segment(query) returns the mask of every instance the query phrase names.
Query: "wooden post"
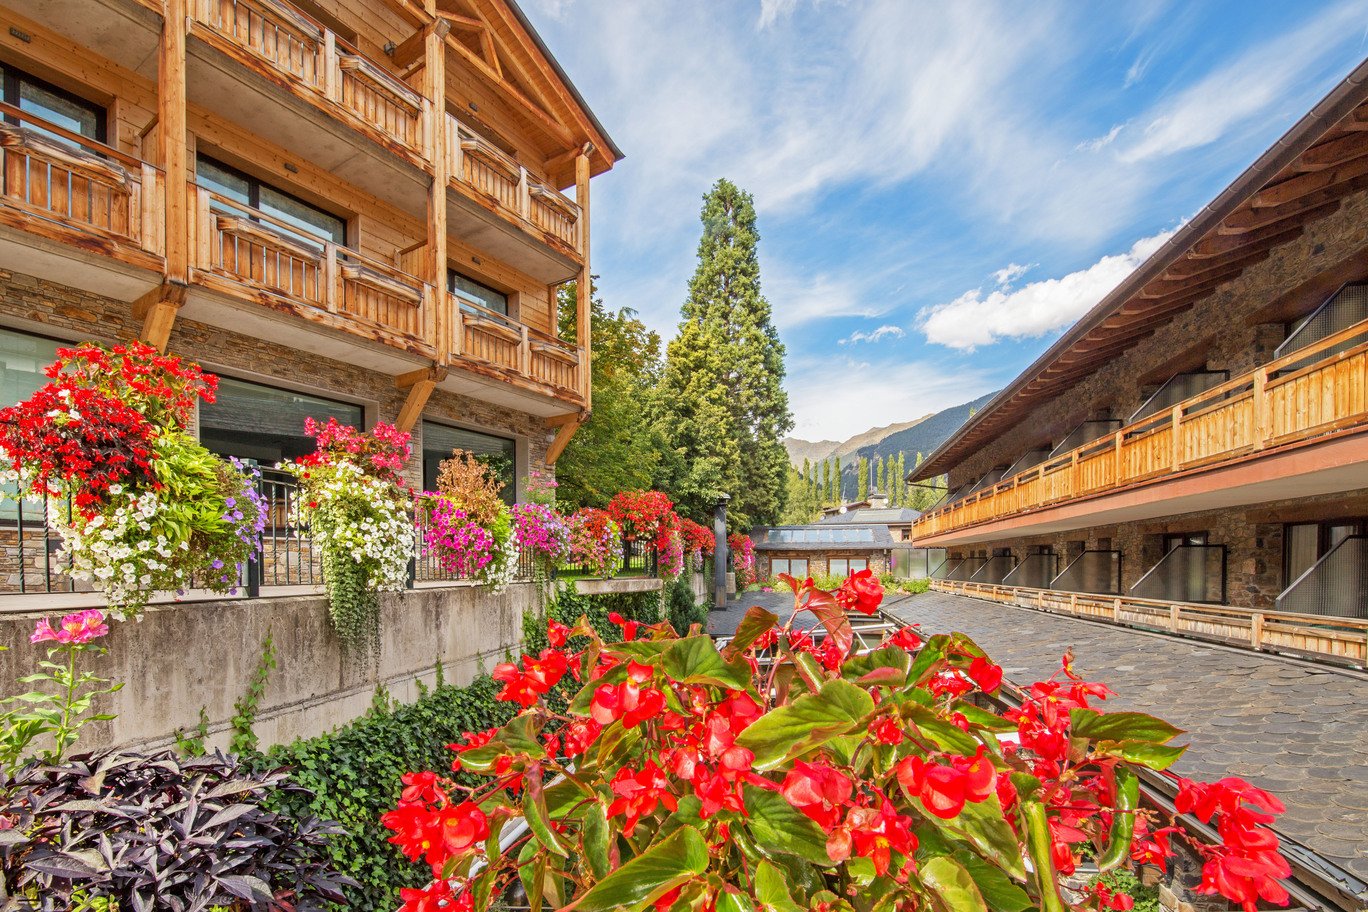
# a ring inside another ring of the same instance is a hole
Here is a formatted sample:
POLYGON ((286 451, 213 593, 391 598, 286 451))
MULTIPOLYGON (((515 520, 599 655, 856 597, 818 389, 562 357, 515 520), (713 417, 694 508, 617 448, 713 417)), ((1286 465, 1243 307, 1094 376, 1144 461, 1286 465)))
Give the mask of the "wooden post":
POLYGON ((141 339, 161 352, 165 353, 178 311, 185 301, 187 287, 185 283, 168 281, 151 290, 135 301, 132 308, 134 318, 142 320, 141 339))
POLYGON ((1122 484, 1122 469, 1123 431, 1117 431, 1114 436, 1114 467, 1113 484, 1118 485, 1122 484))
POLYGON ((1257 448, 1262 450, 1270 436, 1268 405, 1266 391, 1268 372, 1266 366, 1260 368, 1255 371, 1252 382, 1253 428, 1253 444, 1257 448))
POLYGON ((447 20, 439 18, 429 26, 426 38, 425 95, 424 104, 428 114, 427 150, 433 169, 433 182, 428 201, 426 281, 434 288, 431 340, 437 349, 436 363, 443 367, 450 364, 453 346, 449 300, 446 293, 448 261, 447 189, 449 180, 448 139, 446 125, 446 36, 451 26, 447 20))
POLYGON ((166 273, 168 281, 185 283, 188 279, 189 259, 189 198, 185 189, 189 178, 187 143, 186 62, 187 0, 166 0, 163 30, 160 38, 157 95, 160 154, 166 181, 164 212, 165 225, 166 273))
POLYGON ((579 377, 579 387, 587 412, 592 405, 591 361, 592 357, 591 322, 592 307, 590 221, 590 164, 586 148, 575 158, 576 198, 580 211, 578 224, 580 252, 582 263, 577 282, 577 343, 580 350, 579 377))
POLYGON ((322 58, 323 71, 322 88, 326 97, 331 101, 339 102, 342 96, 341 85, 341 71, 336 43, 336 34, 329 28, 325 33, 322 58))
POLYGON ((1169 627, 1171 631, 1176 632, 1179 630, 1180 616, 1180 606, 1176 604, 1171 604, 1170 608, 1169 627))
POLYGON ((1114 599, 1113 606, 1113 623, 1120 623, 1121 618, 1122 600, 1120 597, 1114 599))
POLYGON ((1251 615, 1250 640, 1250 647, 1255 650, 1261 649, 1263 630, 1265 618, 1262 613, 1255 613, 1251 615))
POLYGON ((1180 439, 1182 415, 1182 408, 1181 404, 1172 407, 1171 412, 1171 471, 1177 471, 1181 463, 1182 448, 1180 439))

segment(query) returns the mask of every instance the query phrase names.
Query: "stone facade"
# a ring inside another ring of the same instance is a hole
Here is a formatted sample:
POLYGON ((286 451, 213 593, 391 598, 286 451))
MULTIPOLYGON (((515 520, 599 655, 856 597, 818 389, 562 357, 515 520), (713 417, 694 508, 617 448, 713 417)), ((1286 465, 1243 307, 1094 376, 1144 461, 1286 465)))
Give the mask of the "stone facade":
MULTIPOLYGON (((396 387, 393 377, 262 339, 179 318, 170 339, 168 350, 200 363, 217 373, 270 383, 322 396, 362 402, 368 423, 396 421, 407 393, 396 387)), ((109 343, 136 338, 142 330, 128 303, 18 273, 0 270, 0 325, 19 331, 31 331, 75 342, 88 340, 109 343)), ((544 422, 535 416, 438 389, 425 408, 424 417, 518 439, 520 476, 534 469, 550 474, 544 460, 549 442, 544 422)), ((413 458, 406 473, 410 483, 421 487, 421 459, 413 458)), ((421 452, 421 422, 414 428, 413 449, 421 452)))

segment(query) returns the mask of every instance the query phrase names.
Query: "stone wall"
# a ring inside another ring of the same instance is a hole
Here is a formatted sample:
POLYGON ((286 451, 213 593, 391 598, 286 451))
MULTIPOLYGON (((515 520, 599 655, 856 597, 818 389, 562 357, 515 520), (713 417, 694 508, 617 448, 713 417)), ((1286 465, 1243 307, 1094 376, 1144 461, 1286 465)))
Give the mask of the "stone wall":
POLYGON ((1342 261, 1368 244, 1368 192, 1348 197, 1337 212, 1308 226, 1303 236, 1274 250, 1268 259, 1247 269, 1241 276, 1177 316, 1150 336, 1075 384, 1072 388, 1040 404, 1019 422, 950 471, 951 488, 978 479, 994 467, 1010 465, 1023 454, 1044 444, 1055 444, 1086 419, 1109 417, 1126 421, 1158 385, 1177 372, 1199 369, 1226 370, 1233 378, 1271 360, 1283 337, 1281 324, 1257 323, 1258 313, 1286 293, 1342 261))
POLYGON ((1059 556, 1061 569, 1082 550, 1116 549, 1122 553, 1122 591, 1125 595, 1163 556, 1164 535, 1206 532, 1208 544, 1226 546, 1226 604, 1268 610, 1286 586, 1283 569, 1283 539, 1285 524, 1335 518, 1360 518, 1368 515, 1368 488, 1345 493, 1231 509, 1192 513, 1168 518, 998 540, 988 543, 949 548, 952 558, 975 554, 990 555, 997 548, 1009 548, 1019 563, 1036 546, 1048 546, 1059 556))
MULTIPOLYGON (((98 710, 117 713, 116 720, 88 725, 80 745, 86 749, 104 745, 162 745, 171 742, 176 729, 193 730, 203 706, 210 721, 210 746, 226 746, 235 702, 241 697, 261 657, 267 633, 272 636, 278 665, 269 678, 254 729, 265 746, 320 734, 364 714, 378 685, 407 702, 417 698, 416 680, 430 684, 440 661, 447 681, 460 684, 498 663, 519 645, 523 612, 538 610, 539 597, 534 584, 515 584, 499 597, 471 584, 384 594, 382 600, 380 657, 374 667, 369 656, 344 654, 330 623, 325 598, 315 595, 155 605, 137 622, 111 622, 107 656, 89 663, 89 669, 107 679, 124 682, 125 689, 101 701, 98 710)), ((38 613, 0 614, 0 641, 12 647, 0 655, 0 693, 20 693, 17 677, 32 672, 41 652, 27 643, 38 613)))
MULTIPOLYGON (((367 423, 396 421, 407 393, 396 387, 393 377, 260 338, 240 334, 178 318, 168 345, 171 352, 203 363, 212 370, 324 396, 365 403, 367 423)), ((0 270, 0 327, 22 331, 32 331, 74 341, 119 342, 138 337, 141 327, 127 303, 18 273, 0 270)), ((538 417, 438 389, 426 405, 425 417, 520 439, 520 473, 535 469, 551 474, 544 461, 548 444, 546 425, 538 417)), ((406 474, 411 483, 421 486, 421 459, 414 456, 406 474)), ((413 449, 421 452, 421 422, 414 429, 413 449)))

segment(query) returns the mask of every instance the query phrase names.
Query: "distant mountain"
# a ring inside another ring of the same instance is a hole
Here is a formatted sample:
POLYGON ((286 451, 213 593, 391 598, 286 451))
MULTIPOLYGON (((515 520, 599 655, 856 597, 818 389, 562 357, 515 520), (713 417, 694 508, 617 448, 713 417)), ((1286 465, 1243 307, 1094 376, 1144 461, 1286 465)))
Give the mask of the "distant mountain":
POLYGON ((842 443, 834 440, 810 441, 790 437, 784 438, 782 442, 786 449, 791 463, 795 468, 801 470, 805 459, 811 462, 819 462, 830 457, 842 443))
POLYGON ((796 438, 786 438, 783 442, 795 468, 801 469, 805 458, 814 464, 839 455, 843 470, 843 494, 848 499, 853 499, 857 490, 857 464, 860 457, 868 457, 872 464, 878 457, 888 458, 901 452, 906 454, 905 461, 910 472, 918 452, 927 456, 968 420, 970 413, 986 404, 996 393, 990 393, 978 399, 915 419, 868 430, 845 441, 808 441, 796 438))

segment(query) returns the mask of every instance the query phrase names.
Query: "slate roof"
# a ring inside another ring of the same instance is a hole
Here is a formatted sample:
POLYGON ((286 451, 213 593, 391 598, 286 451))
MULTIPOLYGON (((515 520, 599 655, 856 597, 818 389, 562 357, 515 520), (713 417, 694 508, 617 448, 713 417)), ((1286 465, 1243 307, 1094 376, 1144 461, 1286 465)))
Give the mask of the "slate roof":
POLYGON ((877 523, 887 525, 895 525, 910 524, 920 516, 921 512, 908 508, 861 508, 842 514, 834 514, 822 517, 818 522, 823 525, 838 524, 868 524, 877 523))
POLYGON ((756 528, 751 535, 757 551, 857 553, 891 549, 895 543, 886 524, 857 524, 847 523, 820 523, 756 528))
MULTIPOLYGON (((1109 709, 1151 712, 1184 729, 1189 749, 1172 769, 1188 777, 1212 780, 1237 775, 1276 794, 1288 807, 1276 829, 1361 880, 1368 881, 1368 725, 1368 674, 1345 670, 942 593, 932 592, 888 603, 888 612, 907 621, 920 623, 927 633, 963 631, 1003 666, 1008 678, 1023 685, 1055 674, 1064 650, 1074 647, 1076 668, 1085 676, 1108 684, 1117 694, 1106 702, 1109 709)), ((1368 889, 1360 885, 1361 898, 1368 904, 1368 889)))

